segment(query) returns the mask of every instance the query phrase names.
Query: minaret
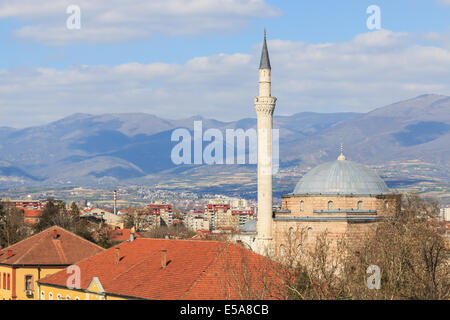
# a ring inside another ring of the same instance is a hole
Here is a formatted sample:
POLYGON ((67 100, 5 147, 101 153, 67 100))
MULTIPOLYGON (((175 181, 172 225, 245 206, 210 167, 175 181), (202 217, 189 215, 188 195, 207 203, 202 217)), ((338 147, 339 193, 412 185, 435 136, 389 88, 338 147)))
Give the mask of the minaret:
POLYGON ((272 169, 272 136, 273 114, 275 108, 276 98, 271 96, 271 69, 266 40, 266 30, 264 30, 264 39, 259 70, 259 96, 255 97, 255 107, 257 115, 258 156, 258 174, 257 178, 258 182, 258 210, 257 231, 258 247, 257 251, 264 254, 269 248, 270 243, 272 239, 272 169))

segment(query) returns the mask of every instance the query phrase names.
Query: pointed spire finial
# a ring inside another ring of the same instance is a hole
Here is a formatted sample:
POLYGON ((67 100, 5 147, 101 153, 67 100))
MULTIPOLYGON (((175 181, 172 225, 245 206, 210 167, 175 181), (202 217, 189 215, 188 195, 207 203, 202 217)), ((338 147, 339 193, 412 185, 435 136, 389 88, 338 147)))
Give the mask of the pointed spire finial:
POLYGON ((266 36, 266 30, 264 27, 264 39, 262 51, 261 56, 260 64, 260 68, 258 69, 271 69, 269 56, 267 47, 266 36))
POLYGON ((338 158, 338 160, 346 160, 346 158, 343 153, 343 143, 341 142, 340 150, 340 154, 338 158))

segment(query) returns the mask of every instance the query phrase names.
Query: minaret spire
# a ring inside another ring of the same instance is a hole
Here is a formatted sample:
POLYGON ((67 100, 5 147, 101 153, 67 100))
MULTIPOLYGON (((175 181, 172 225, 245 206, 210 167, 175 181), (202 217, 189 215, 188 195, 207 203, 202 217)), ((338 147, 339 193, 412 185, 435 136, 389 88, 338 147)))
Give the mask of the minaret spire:
POLYGON ((261 56, 260 65, 259 69, 271 69, 270 61, 268 51, 266 37, 266 29, 264 29, 264 39, 262 51, 261 56))

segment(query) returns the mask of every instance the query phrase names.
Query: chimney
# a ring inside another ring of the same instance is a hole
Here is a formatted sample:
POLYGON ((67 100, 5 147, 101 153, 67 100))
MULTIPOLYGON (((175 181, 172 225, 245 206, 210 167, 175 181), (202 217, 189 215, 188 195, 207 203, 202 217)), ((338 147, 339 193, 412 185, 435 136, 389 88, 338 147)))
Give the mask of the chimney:
POLYGON ((58 238, 58 234, 56 229, 54 230, 53 231, 53 239, 57 239, 58 238))
POLYGON ((114 212, 113 212, 116 216, 117 212, 117 190, 114 190, 114 212))
POLYGON ((121 248, 117 247, 115 249, 115 260, 114 264, 118 264, 119 263, 120 255, 120 249, 121 248))
POLYGON ((167 257, 166 255, 167 251, 166 249, 162 249, 161 252, 161 268, 164 269, 166 267, 167 263, 167 257))
POLYGON ((135 237, 135 229, 133 226, 130 230, 130 242, 134 241, 135 237))
POLYGON ((9 249, 8 251, 7 249, 7 258, 8 258, 12 257, 13 253, 13 250, 9 249))

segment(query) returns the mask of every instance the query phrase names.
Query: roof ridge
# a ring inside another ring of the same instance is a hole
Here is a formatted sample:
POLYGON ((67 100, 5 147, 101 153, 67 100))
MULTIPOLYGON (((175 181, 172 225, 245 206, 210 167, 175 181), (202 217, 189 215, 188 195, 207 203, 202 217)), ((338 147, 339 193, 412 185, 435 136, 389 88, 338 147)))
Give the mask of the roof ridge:
MULTIPOLYGON (((187 290, 179 297, 179 299, 183 299, 189 292, 200 279, 213 264, 214 263, 216 262, 219 257, 224 251, 227 247, 228 248, 231 244, 227 242, 225 243, 223 243, 223 248, 217 253, 215 258, 210 262, 202 272, 198 278, 194 280, 187 290)), ((217 241, 218 243, 222 243, 223 242, 217 241)))
POLYGON ((58 228, 64 231, 69 233, 75 237, 85 242, 89 242, 88 243, 104 250, 105 249, 95 243, 88 240, 82 237, 71 231, 67 230, 66 229, 61 227, 57 225, 55 225, 47 229, 54 228, 58 228))
MULTIPOLYGON (((43 231, 39 233, 34 236, 41 235, 39 241, 33 242, 33 243, 25 253, 16 260, 13 264, 17 264, 22 260, 23 260, 26 255, 39 244, 43 241, 45 237, 44 238, 43 232, 45 231, 43 231)), ((23 241, 29 239, 31 239, 33 236, 32 237, 24 239, 23 241)))
MULTIPOLYGON (((13 263, 11 264, 17 264, 21 261, 28 255, 30 251, 40 244, 45 238, 45 234, 51 232, 51 229, 55 229, 53 228, 59 229, 75 237, 76 238, 83 240, 88 243, 103 250, 104 252, 104 248, 101 247, 96 244, 81 237, 72 232, 61 227, 57 225, 53 225, 53 226, 47 228, 41 231, 14 244, 10 246, 3 249, 3 250, 6 249, 10 248, 13 250, 15 246, 22 243, 22 242, 29 241, 34 238, 39 237, 39 241, 33 241, 29 248, 13 263)), ((59 251, 57 255, 60 255, 59 251)), ((63 251, 62 247, 61 248, 63 251)))
POLYGON ((21 243, 29 240, 40 235, 40 234, 48 229, 49 228, 42 230, 42 231, 31 236, 23 239, 7 247, 1 249, 4 250, 17 245, 21 243))

